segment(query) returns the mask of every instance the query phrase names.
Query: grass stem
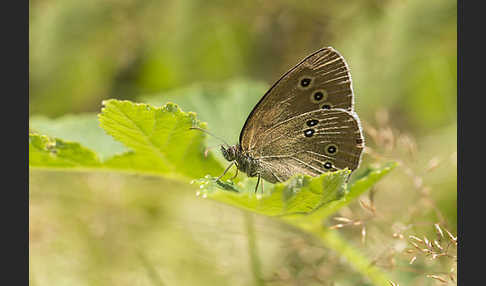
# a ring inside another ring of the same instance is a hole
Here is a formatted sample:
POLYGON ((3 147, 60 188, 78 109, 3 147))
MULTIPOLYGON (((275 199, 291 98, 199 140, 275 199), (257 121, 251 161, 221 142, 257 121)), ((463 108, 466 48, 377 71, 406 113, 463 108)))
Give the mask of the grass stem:
POLYGON ((259 259, 257 247, 256 242, 256 237, 253 217, 251 213, 245 212, 244 217, 245 215, 245 221, 247 233, 248 241, 248 247, 250 260, 250 264, 254 279, 255 285, 262 286, 264 285, 264 282, 261 268, 261 264, 259 259))

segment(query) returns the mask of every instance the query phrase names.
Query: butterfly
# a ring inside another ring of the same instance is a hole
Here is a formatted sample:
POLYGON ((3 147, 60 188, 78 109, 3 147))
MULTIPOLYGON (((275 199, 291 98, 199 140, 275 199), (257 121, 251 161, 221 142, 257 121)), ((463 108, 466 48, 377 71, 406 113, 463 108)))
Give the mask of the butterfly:
POLYGON ((323 173, 347 168, 353 171, 359 166, 364 145, 362 130, 358 116, 354 111, 354 96, 349 68, 344 58, 333 47, 325 47, 311 54, 286 73, 269 89, 252 110, 241 131, 238 144, 231 146, 221 145, 221 151, 225 159, 231 162, 219 179, 235 164, 237 169, 245 173, 250 177, 258 177, 255 193, 262 178, 271 183, 283 182, 296 174, 303 174, 317 176, 323 173))

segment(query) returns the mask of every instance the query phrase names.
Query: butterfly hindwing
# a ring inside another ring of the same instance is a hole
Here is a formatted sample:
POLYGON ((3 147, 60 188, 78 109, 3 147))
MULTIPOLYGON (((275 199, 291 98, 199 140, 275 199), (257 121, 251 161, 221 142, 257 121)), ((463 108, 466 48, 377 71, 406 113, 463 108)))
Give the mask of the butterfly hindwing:
POLYGON ((351 77, 347 64, 342 56, 334 48, 328 47, 319 50, 307 57, 278 80, 267 92, 251 112, 240 134, 240 144, 244 150, 253 150, 257 144, 257 138, 266 130, 278 123, 298 115, 315 110, 337 108, 352 111, 353 107, 353 92, 351 84, 351 77))
POLYGON ((364 141, 359 121, 355 113, 340 109, 317 110, 298 115, 282 122, 265 131, 259 136, 256 148, 250 154, 261 162, 262 170, 262 176, 268 181, 274 182, 287 180, 292 175, 298 173, 316 176, 324 172, 347 168, 353 170, 357 168, 360 162, 361 154, 364 147, 364 141))

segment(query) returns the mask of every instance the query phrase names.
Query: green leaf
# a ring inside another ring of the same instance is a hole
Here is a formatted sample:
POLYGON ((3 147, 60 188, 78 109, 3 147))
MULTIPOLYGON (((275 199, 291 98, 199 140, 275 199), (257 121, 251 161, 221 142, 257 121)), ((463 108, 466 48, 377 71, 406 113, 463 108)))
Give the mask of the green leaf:
POLYGON ((397 166, 396 162, 390 162, 380 167, 370 169, 367 175, 358 179, 348 186, 347 191, 343 197, 331 201, 323 207, 304 218, 290 218, 292 219, 291 223, 307 230, 311 230, 319 226, 322 221, 331 215, 335 213, 371 188, 376 183, 397 166))
MULTIPOLYGON (((209 130, 216 135, 226 140, 230 144, 236 144, 246 119, 254 106, 265 93, 269 87, 266 83, 241 79, 236 79, 224 84, 201 84, 199 83, 155 95, 144 96, 139 99, 143 102, 155 105, 162 105, 168 102, 176 102, 184 110, 193 111, 197 113, 200 120, 208 123, 209 130)), ((217 139, 212 137, 208 137, 208 146, 214 146, 222 143, 217 139)))
POLYGON ((317 177, 298 175, 285 182, 273 185, 262 195, 259 190, 255 193, 255 179, 247 178, 237 183, 220 181, 213 177, 208 176, 194 181, 199 187, 198 195, 238 207, 253 212, 270 216, 284 216, 295 215, 316 216, 322 219, 337 211, 367 190, 395 167, 396 163, 390 163, 369 171, 368 175, 356 180, 348 189, 346 181, 350 173, 348 169, 325 173, 317 177))
POLYGON ((157 174, 188 179, 199 178, 207 174, 220 174, 224 171, 222 167, 212 154, 204 155, 204 139, 206 135, 200 131, 188 129, 195 126, 205 128, 205 124, 196 119, 195 113, 186 113, 180 110, 177 105, 169 103, 159 108, 144 104, 139 104, 128 101, 106 100, 99 118, 102 129, 98 127, 98 132, 92 125, 92 120, 91 116, 75 117, 90 126, 84 128, 74 123, 73 118, 64 118, 57 122, 40 118, 34 120, 36 129, 44 129, 54 133, 74 136, 79 130, 76 126, 80 127, 88 139, 84 140, 92 146, 97 146, 99 151, 102 143, 94 144, 96 138, 113 149, 112 155, 102 161, 98 159, 99 155, 78 143, 74 143, 35 134, 30 135, 30 166, 37 167, 68 167, 79 166, 130 171, 157 174), (121 154, 119 150, 130 150, 121 154))
POLYGON ((183 113, 176 104, 168 103, 160 108, 145 104, 134 103, 129 101, 108 100, 103 102, 104 107, 99 115, 101 127, 112 136, 132 151, 115 156, 106 161, 106 167, 117 169, 125 169, 137 171, 144 171, 193 178, 198 178, 208 174, 219 174, 223 172, 222 165, 210 154, 205 158, 203 142, 205 134, 196 130, 190 130, 191 127, 198 126, 204 128, 206 124, 202 124, 196 119, 195 112, 183 113))
POLYGON ((99 125, 98 119, 96 113, 86 113, 82 114, 70 114, 57 118, 53 119, 38 115, 29 117, 29 128, 37 133, 54 137, 73 142, 77 142, 97 153, 101 160, 104 160, 117 154, 120 154, 127 151, 127 148, 107 134, 99 125))
POLYGON ((69 142, 59 139, 33 133, 29 133, 29 166, 56 167, 90 167, 99 166, 100 162, 96 154, 92 151, 82 146, 78 143, 69 142))

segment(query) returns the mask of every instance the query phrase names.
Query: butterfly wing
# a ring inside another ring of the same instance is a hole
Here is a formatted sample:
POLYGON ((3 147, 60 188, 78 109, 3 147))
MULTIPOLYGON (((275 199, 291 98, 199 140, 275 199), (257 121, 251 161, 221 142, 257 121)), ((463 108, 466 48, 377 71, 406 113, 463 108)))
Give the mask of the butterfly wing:
POLYGON ((334 109, 330 110, 317 110, 298 115, 271 127, 260 135, 260 144, 250 152, 251 156, 259 160, 261 164, 261 174, 264 179, 271 182, 285 181, 293 175, 299 173, 315 176, 325 172, 348 168, 352 170, 356 169, 360 162, 362 151, 364 147, 364 141, 359 120, 354 113, 341 109, 334 109))
POLYGON ((351 84, 351 77, 347 64, 342 56, 330 46, 319 50, 307 57, 285 74, 271 87, 254 108, 247 119, 240 135, 240 146, 245 150, 253 150, 258 144, 258 136, 267 129, 280 122, 306 112, 320 109, 339 108, 351 111, 353 107, 353 92, 351 84))

